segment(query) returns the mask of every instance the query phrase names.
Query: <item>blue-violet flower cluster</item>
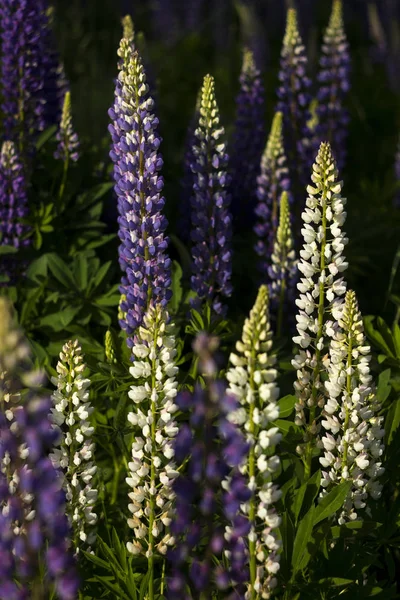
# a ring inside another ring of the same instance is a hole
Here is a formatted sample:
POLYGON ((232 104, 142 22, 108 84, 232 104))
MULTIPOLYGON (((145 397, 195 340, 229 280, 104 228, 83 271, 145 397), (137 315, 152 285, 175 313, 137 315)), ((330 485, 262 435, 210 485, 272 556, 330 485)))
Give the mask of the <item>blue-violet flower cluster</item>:
POLYGON ((70 539, 70 528, 65 512, 66 506, 61 477, 52 464, 48 454, 57 436, 49 418, 50 402, 37 393, 43 377, 30 370, 30 352, 29 347, 12 321, 8 302, 1 297, 0 302, 0 554, 0 597, 15 600, 50 597, 55 582, 59 600, 75 600, 78 592, 78 579, 70 539))
POLYGON ((157 132, 158 120, 153 113, 153 101, 149 96, 145 73, 138 52, 133 49, 132 39, 122 38, 118 54, 121 59, 119 66, 120 70, 115 91, 115 102, 109 113, 113 121, 109 128, 113 143, 110 155, 114 163, 115 190, 118 197, 119 225, 119 235, 121 242, 119 250, 119 260, 123 275, 120 290, 125 297, 121 304, 121 309, 125 316, 120 321, 121 326, 129 336, 128 342, 131 347, 133 343, 132 336, 142 322, 151 301, 165 307, 171 295, 169 288, 171 281, 170 270, 171 262, 166 253, 169 240, 163 235, 168 223, 162 212, 165 201, 162 195, 163 179, 159 173, 163 164, 159 149, 161 140, 157 132))
POLYGON ((217 368, 213 356, 219 340, 200 333, 195 342, 194 347, 199 359, 200 372, 207 382, 204 389, 198 382, 193 393, 183 392, 177 396, 177 405, 184 412, 190 411, 189 423, 182 424, 175 440, 175 459, 180 463, 188 461, 186 468, 175 481, 173 488, 176 495, 171 531, 176 544, 169 556, 171 563, 171 576, 168 587, 170 597, 188 600, 193 597, 210 597, 217 588, 224 597, 244 599, 249 575, 247 551, 244 540, 249 535, 250 526, 248 518, 240 512, 240 505, 249 500, 251 493, 244 477, 237 469, 244 460, 249 448, 238 429, 228 419, 228 415, 238 407, 236 399, 226 391, 225 385, 216 379, 217 368), (192 595, 187 595, 187 589, 191 590, 192 595), (226 560, 222 561, 224 550, 226 560))
POLYGON ((201 99, 199 123, 195 133, 196 140, 193 148, 194 158, 192 169, 195 174, 194 191, 191 204, 192 231, 191 231, 193 264, 192 269, 191 285, 198 298, 193 303, 196 308, 203 301, 209 303, 217 314, 223 314, 225 310, 223 299, 229 297, 232 292, 231 282, 232 260, 231 240, 232 234, 232 219, 230 211, 230 197, 227 190, 229 182, 227 173, 228 159, 226 144, 223 140, 224 130, 220 123, 219 111, 216 100, 214 79, 208 74, 204 80, 201 99))
POLYGON ((349 49, 344 28, 342 12, 342 0, 334 0, 330 20, 324 36, 320 61, 320 70, 317 77, 319 85, 317 110, 318 122, 317 129, 320 141, 329 141, 340 171, 343 167, 345 162, 347 129, 349 118, 348 112, 344 106, 344 101, 350 88, 350 58, 349 49))

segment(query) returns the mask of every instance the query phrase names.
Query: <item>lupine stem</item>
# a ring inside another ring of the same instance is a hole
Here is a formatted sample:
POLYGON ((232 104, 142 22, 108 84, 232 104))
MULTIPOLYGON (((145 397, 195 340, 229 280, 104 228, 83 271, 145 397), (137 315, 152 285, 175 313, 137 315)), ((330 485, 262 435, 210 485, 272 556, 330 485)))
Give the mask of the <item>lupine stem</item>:
MULTIPOLYGON (((315 351, 316 363, 312 374, 313 380, 311 399, 312 399, 312 404, 309 415, 309 428, 311 429, 315 419, 316 409, 316 402, 317 390, 315 383, 316 379, 320 376, 321 364, 321 352, 318 346, 319 340, 322 338, 324 325, 325 297, 325 284, 320 275, 319 287, 318 322, 318 329, 315 344, 315 351)), ((323 237, 321 241, 320 262, 320 274, 325 274, 325 259, 326 237, 326 217, 327 203, 326 188, 324 190, 321 202, 323 210, 322 221, 323 237)), ((310 479, 311 472, 313 437, 311 436, 306 445, 305 458, 305 466, 304 475, 306 480, 310 479)))

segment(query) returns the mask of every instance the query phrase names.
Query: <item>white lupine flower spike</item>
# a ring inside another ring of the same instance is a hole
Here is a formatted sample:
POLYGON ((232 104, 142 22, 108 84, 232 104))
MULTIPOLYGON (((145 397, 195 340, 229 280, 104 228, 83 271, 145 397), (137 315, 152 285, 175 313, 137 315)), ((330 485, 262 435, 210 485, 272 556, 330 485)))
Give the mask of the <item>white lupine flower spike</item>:
POLYGON ((172 484, 178 474, 173 459, 173 440, 178 430, 174 417, 177 407, 174 402, 178 384, 176 376, 179 368, 175 365, 176 351, 172 325, 168 325, 168 314, 160 307, 150 307, 138 332, 136 341, 132 348, 134 362, 129 371, 135 380, 128 395, 133 402, 132 410, 128 415, 128 419, 134 430, 134 440, 132 444, 131 460, 126 481, 131 489, 129 496, 131 502, 128 507, 131 514, 127 524, 134 530, 134 539, 126 545, 130 553, 143 555, 149 560, 149 571, 152 571, 154 555, 164 556, 174 540, 168 531, 171 515, 173 495, 172 484))
POLYGON ((231 353, 229 361, 232 366, 228 369, 227 376, 230 391, 238 398, 241 406, 231 417, 232 421, 242 428, 250 447, 248 459, 242 470, 249 478, 249 484, 254 496, 242 508, 245 515, 249 517, 252 527, 249 535, 250 579, 248 597, 253 599, 255 592, 258 598, 268 599, 277 583, 276 574, 279 569, 279 553, 280 544, 274 531, 280 524, 280 518, 273 507, 282 494, 271 479, 281 464, 273 449, 282 437, 277 428, 270 424, 279 417, 279 408, 277 402, 279 395, 279 389, 276 384, 277 371, 274 367, 276 360, 275 356, 269 355, 272 345, 272 334, 269 321, 268 290, 267 285, 262 285, 260 289, 254 306, 244 324, 242 340, 236 343, 237 354, 231 353))
POLYGON ((336 485, 344 481, 352 481, 352 486, 338 519, 339 524, 360 519, 358 511, 364 508, 368 514, 367 500, 369 496, 374 499, 380 498, 382 486, 377 479, 385 472, 381 462, 384 449, 383 440, 384 435, 383 418, 377 415, 380 408, 375 395, 375 390, 369 370, 370 348, 366 344, 362 320, 355 293, 348 290, 338 320, 339 327, 331 340, 329 354, 328 379, 325 384, 327 392, 327 401, 322 414, 322 418, 324 456, 319 459, 323 468, 321 486, 323 496, 336 485))
POLYGON ((346 200, 341 196, 342 183, 338 179, 338 174, 329 143, 322 143, 313 166, 311 177, 313 184, 307 187, 308 196, 305 209, 302 215, 303 225, 302 232, 304 243, 300 253, 298 268, 302 276, 297 286, 300 293, 296 301, 299 311, 296 317, 298 335, 292 339, 299 346, 299 350, 292 363, 297 370, 297 379, 294 385, 297 398, 295 423, 304 429, 304 444, 299 447, 305 466, 305 479, 310 477, 313 445, 319 441, 319 413, 325 404, 326 392, 321 379, 330 338, 334 334, 336 315, 341 306, 346 287, 342 274, 348 265, 343 255, 344 248, 348 241, 342 229, 346 216, 344 209, 346 200))
POLYGON ((63 346, 56 369, 59 376, 52 378, 52 382, 57 388, 52 397, 53 405, 51 417, 55 427, 60 430, 61 434, 57 446, 51 455, 52 463, 64 473, 64 485, 66 493, 68 514, 73 528, 75 551, 79 552, 80 548, 89 552, 96 539, 96 528, 97 516, 94 510, 98 495, 98 490, 94 487, 97 468, 94 461, 95 444, 91 441, 94 430, 90 423, 90 416, 93 411, 89 398, 89 392, 90 380, 84 377, 83 373, 86 367, 81 349, 77 340, 69 341, 63 346))

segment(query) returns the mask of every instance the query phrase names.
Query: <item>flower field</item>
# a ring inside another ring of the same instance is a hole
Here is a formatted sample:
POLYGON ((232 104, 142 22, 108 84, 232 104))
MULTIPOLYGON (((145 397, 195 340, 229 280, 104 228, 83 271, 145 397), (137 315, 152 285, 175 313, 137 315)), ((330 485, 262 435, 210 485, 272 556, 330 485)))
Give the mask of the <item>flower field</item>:
POLYGON ((400 5, 389 0, 160 0, 136 2, 129 0, 0 0, 0 600, 388 600, 400 597, 400 5))

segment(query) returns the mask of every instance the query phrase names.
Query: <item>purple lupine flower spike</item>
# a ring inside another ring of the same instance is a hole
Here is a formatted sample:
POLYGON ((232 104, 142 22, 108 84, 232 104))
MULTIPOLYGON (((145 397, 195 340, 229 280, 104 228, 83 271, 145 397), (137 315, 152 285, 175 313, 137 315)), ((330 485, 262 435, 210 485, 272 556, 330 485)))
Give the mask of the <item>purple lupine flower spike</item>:
POLYGON ((1 44, 2 65, 1 70, 3 125, 5 137, 17 143, 20 152, 27 153, 31 150, 37 134, 50 124, 55 123, 59 117, 60 106, 56 112, 52 108, 55 101, 54 94, 57 94, 57 85, 51 84, 56 80, 53 76, 57 68, 50 26, 50 14, 44 0, 3 0, 0 6, 0 16, 2 25, 1 44))
POLYGON ((314 152, 316 148, 314 137, 307 124, 310 118, 309 108, 311 100, 310 91, 311 81, 307 75, 307 58, 304 46, 298 29, 297 14, 296 9, 290 8, 287 13, 287 22, 281 55, 279 78, 280 83, 277 93, 278 97, 277 110, 283 113, 285 145, 288 158, 293 172, 297 172, 299 186, 303 186, 307 181, 314 157, 314 152))
POLYGON ((243 64, 240 79, 240 90, 236 100, 237 109, 232 158, 231 162, 232 180, 231 186, 232 192, 232 210, 234 217, 239 219, 239 223, 252 221, 256 195, 256 182, 260 169, 260 161, 265 141, 264 112, 265 107, 264 98, 264 89, 260 72, 256 66, 253 52, 247 48, 244 51, 243 64))
POLYGON ((217 314, 222 314, 226 311, 222 301, 233 293, 231 283, 232 261, 231 241, 232 233, 232 218, 230 212, 230 199, 227 189, 230 180, 227 174, 228 157, 226 151, 226 144, 223 139, 224 129, 220 124, 219 111, 215 96, 214 78, 207 74, 204 80, 200 108, 199 125, 195 132, 196 140, 193 150, 194 158, 192 169, 195 175, 194 192, 191 202, 191 213, 192 225, 191 238, 193 243, 192 252, 193 261, 191 283, 192 290, 197 293, 197 297, 193 302, 193 306, 198 307, 203 302, 209 302, 217 314))
MULTIPOLYGON (((28 213, 27 187, 24 168, 15 149, 13 142, 5 141, 2 146, 0 157, 0 245, 9 245, 19 249, 29 246, 31 240, 26 236, 29 232, 29 226, 23 222, 28 213)), ((25 265, 14 255, 2 256, 0 275, 5 276, 6 281, 0 282, 0 286, 14 284, 25 265)))
POLYGON ((157 132, 158 120, 153 113, 153 100, 149 95, 145 72, 138 52, 134 50, 131 38, 122 38, 119 53, 121 60, 119 66, 120 70, 115 91, 115 102, 109 113, 113 122, 109 127, 113 143, 110 155, 114 163, 115 190, 118 198, 119 226, 119 235, 121 242, 119 249, 119 261, 123 274, 120 290, 123 297, 120 308, 123 316, 120 320, 120 326, 127 332, 129 347, 133 344, 132 336, 141 323, 151 301, 165 308, 171 295, 170 287, 171 279, 170 271, 171 262, 167 254, 168 240, 164 233, 168 223, 162 212, 165 202, 162 192, 164 182, 160 173, 163 163, 159 148, 161 139, 157 132))
POLYGON ((177 544, 169 554, 171 562, 171 575, 168 587, 170 598, 211 597, 211 592, 217 589, 228 597, 234 587, 236 599, 240 600, 245 598, 245 585, 249 577, 247 551, 243 540, 250 531, 250 521, 239 512, 240 505, 252 496, 245 479, 239 472, 239 467, 243 462, 249 448, 238 429, 228 419, 228 415, 239 406, 236 399, 227 393, 225 384, 215 379, 217 370, 214 353, 218 345, 218 339, 201 333, 193 345, 199 360, 200 372, 206 381, 206 388, 196 385, 193 394, 182 392, 176 402, 181 410, 190 412, 189 422, 182 425, 175 440, 175 459, 181 463, 188 458, 187 472, 179 474, 173 486, 176 496, 174 518, 171 524, 171 532, 177 544), (228 558, 222 560, 224 549, 228 558), (217 557, 219 565, 215 564, 213 556, 217 557), (187 597, 187 589, 191 590, 191 595, 187 597))
POLYGON ((26 600, 30 598, 49 598, 55 585, 59 600, 76 600, 78 593, 78 579, 70 539, 70 528, 65 512, 65 495, 62 490, 62 481, 59 474, 53 466, 48 454, 58 436, 49 419, 51 401, 39 395, 38 389, 42 382, 40 374, 30 371, 30 348, 12 322, 8 302, 2 297, 0 303, 0 508, 0 598, 14 598, 26 600))
MULTIPOLYGON (((280 197, 284 191, 290 192, 290 181, 283 141, 282 120, 282 113, 277 112, 274 117, 269 138, 261 162, 261 172, 257 180, 257 195, 258 203, 255 209, 256 221, 254 229, 258 239, 254 249, 260 258, 259 266, 265 282, 269 281, 268 269, 270 264, 276 233, 278 226, 280 197)), ((289 200, 292 198, 289 192, 289 200)))
POLYGON ((347 128, 349 120, 348 112, 344 106, 344 101, 350 88, 349 74, 350 70, 350 59, 349 48, 344 30, 341 0, 334 0, 330 20, 324 36, 320 61, 320 71, 318 75, 319 89, 317 97, 318 102, 317 107, 318 124, 317 129, 320 140, 329 141, 338 164, 338 168, 342 169, 345 164, 347 128))
POLYGON ((73 127, 71 109, 71 96, 68 90, 65 95, 60 123, 56 138, 59 143, 58 144, 57 149, 54 155, 56 159, 59 159, 65 162, 71 161, 76 162, 79 158, 79 139, 73 127))

